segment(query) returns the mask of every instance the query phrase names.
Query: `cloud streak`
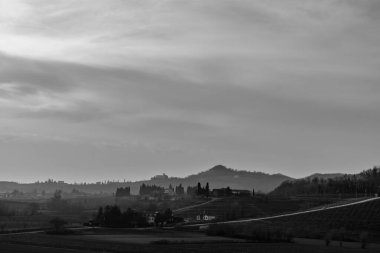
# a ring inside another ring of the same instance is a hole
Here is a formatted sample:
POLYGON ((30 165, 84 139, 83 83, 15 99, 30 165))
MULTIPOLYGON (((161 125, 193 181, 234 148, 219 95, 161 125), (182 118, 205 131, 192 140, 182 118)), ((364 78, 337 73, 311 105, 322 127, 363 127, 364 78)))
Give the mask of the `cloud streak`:
MULTIPOLYGON (((287 173, 293 176, 303 176, 316 170, 335 171, 356 171, 378 163, 379 137, 376 126, 380 123, 380 90, 378 85, 380 57, 379 6, 376 1, 300 1, 136 1, 0 1, 0 117, 1 123, 0 159, 2 168, 17 168, 21 171, 34 170, 36 178, 49 172, 57 176, 62 168, 73 172, 64 179, 79 182, 84 174, 74 174, 79 169, 93 172, 91 180, 128 176, 132 179, 143 178, 163 171, 175 175, 189 174, 217 163, 224 163, 232 167, 287 173), (98 156, 91 161, 91 154, 98 156), (48 136, 60 136, 56 140, 48 136), (20 155, 26 159, 15 159, 20 155), (105 167, 109 175, 102 172, 105 167)), ((20 172, 17 178, 29 180, 20 172)))

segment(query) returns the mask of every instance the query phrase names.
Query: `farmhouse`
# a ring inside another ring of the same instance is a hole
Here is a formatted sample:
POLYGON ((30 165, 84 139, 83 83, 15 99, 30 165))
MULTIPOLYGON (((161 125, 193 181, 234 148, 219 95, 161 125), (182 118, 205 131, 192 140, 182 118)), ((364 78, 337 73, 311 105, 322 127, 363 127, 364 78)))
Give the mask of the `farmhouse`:
POLYGON ((232 195, 237 196, 244 197, 248 197, 252 196, 252 195, 251 191, 247 190, 244 190, 232 189, 232 195))
POLYGON ((174 196, 175 194, 174 188, 173 188, 171 184, 170 183, 169 188, 164 189, 164 194, 168 196, 174 196))
POLYGON ((227 188, 213 189, 211 194, 215 197, 227 197, 231 196, 244 197, 248 197, 252 196, 252 195, 251 191, 247 190, 234 189, 230 189, 228 186, 227 188))
POLYGON ((155 221, 157 213, 158 212, 154 213, 147 214, 146 219, 146 220, 149 225, 154 225, 155 223, 155 221))
POLYGON ((211 221, 216 219, 216 216, 206 215, 208 214, 204 213, 202 214, 198 214, 196 217, 196 221, 211 221))

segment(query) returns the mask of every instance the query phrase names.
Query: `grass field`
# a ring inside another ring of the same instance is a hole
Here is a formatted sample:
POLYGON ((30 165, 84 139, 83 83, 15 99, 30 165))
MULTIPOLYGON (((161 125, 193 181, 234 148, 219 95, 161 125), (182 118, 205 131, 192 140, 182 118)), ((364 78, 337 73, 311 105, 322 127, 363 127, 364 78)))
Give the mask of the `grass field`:
POLYGON ((375 253, 376 249, 341 248, 335 246, 331 247, 292 243, 257 243, 237 241, 232 242, 219 237, 217 241, 209 240, 205 236, 198 233, 193 233, 173 231, 146 231, 93 229, 77 235, 64 236, 60 235, 34 234, 0 235, 0 246, 1 252, 38 252, 65 253, 113 252, 117 253, 126 252, 132 253, 136 252, 149 253, 147 252, 168 253, 176 252, 188 253, 192 252, 196 253, 215 252, 226 253, 237 252, 235 253, 252 252, 285 253, 290 252, 300 253, 345 252, 351 253, 362 252, 375 253), (152 239, 141 241, 142 236, 152 239), (110 239, 101 236, 106 235, 114 238, 110 239), (128 239, 119 239, 123 236, 128 239))
POLYGON ((84 250, 72 249, 56 248, 39 246, 23 245, 0 243, 1 251, 2 252, 23 253, 74 253, 94 253, 99 251, 92 251, 84 250))
POLYGON ((85 197, 79 198, 66 199, 70 205, 76 205, 82 207, 76 210, 68 212, 68 211, 64 209, 59 211, 48 210, 46 206, 46 200, 40 201, 37 206, 40 208, 32 212, 31 209, 31 201, 25 200, 0 200, 0 233, 6 233, 14 231, 26 230, 42 228, 47 228, 52 225, 48 222, 57 216, 67 221, 67 226, 79 226, 92 219, 100 206, 109 205, 113 205, 117 202, 122 208, 127 209, 128 207, 143 211, 147 211, 164 210, 168 208, 174 209, 205 202, 207 199, 196 198, 194 199, 181 199, 173 201, 167 200, 155 201, 130 199, 128 198, 122 198, 115 200, 115 197, 85 197))
POLYGON ((286 217, 276 219, 269 221, 273 224, 277 226, 289 227, 293 228, 295 233, 299 235, 307 235, 311 233, 322 236, 328 231, 334 229, 339 229, 343 228, 347 231, 351 231, 353 236, 357 237, 357 235, 362 231, 369 231, 374 240, 380 240, 380 200, 376 200, 374 201, 365 203, 358 205, 344 207, 336 209, 331 209, 318 212, 286 217))
POLYGON ((327 204, 331 204, 336 199, 323 198, 311 199, 276 197, 258 196, 253 198, 249 197, 244 198, 240 197, 221 198, 207 204, 177 212, 174 214, 186 218, 195 218, 196 215, 204 213, 215 216, 220 220, 232 220, 242 218, 253 218, 273 215, 293 212, 327 204))
POLYGON ((89 219, 93 215, 84 213, 72 214, 68 214, 57 212, 43 212, 38 214, 32 215, 26 215, 4 216, 0 216, 0 233, 5 233, 15 231, 36 229, 47 228, 52 227, 49 221, 56 217, 59 217, 63 219, 68 222, 68 226, 82 226, 83 222, 89 219))
MULTIPOLYGON (((314 241, 300 239, 295 243, 286 243, 274 242, 256 243, 237 238, 229 238, 217 236, 207 236, 203 233, 191 231, 185 231, 154 229, 117 229, 94 228, 79 230, 74 235, 49 235, 45 233, 0 234, 0 252, 56 252, 60 253, 81 252, 160 252, 252 252, 303 252, 307 253, 328 252, 378 252, 378 248, 360 249, 358 243, 354 243, 349 247, 340 248, 336 246, 328 247, 323 245, 324 240, 314 241)), ((361 231, 369 231, 373 241, 379 239, 380 223, 380 199, 358 205, 329 210, 274 219, 263 222, 245 223, 245 226, 260 226, 290 228, 296 237, 322 238, 332 229, 338 229, 344 226, 347 240, 358 241, 358 236, 361 231)), ((208 211, 225 212, 234 207, 240 213, 245 208, 255 212, 257 216, 264 216, 301 210, 326 203, 326 200, 308 201, 301 199, 292 200, 281 198, 249 198, 245 199, 239 198, 229 198, 218 200, 190 210, 185 210, 184 215, 189 215, 189 212, 198 212, 207 208, 208 211)), ((47 223, 49 219, 58 214, 47 212, 39 215, 3 217, 0 218, 0 224, 13 224, 14 228, 37 227, 47 223)), ((77 215, 62 215, 72 224, 84 218, 77 215)), ((201 199, 184 203, 189 204, 200 203, 201 199)), ((181 207, 183 203, 176 203, 181 207)))
POLYGON ((258 221, 253 221, 231 224, 226 224, 212 225, 215 231, 222 231, 217 234, 224 234, 221 232, 226 231, 232 236, 241 234, 249 236, 254 231, 286 231, 296 237, 323 239, 328 235, 333 238, 342 238, 346 241, 359 241, 362 233, 369 232, 368 240, 380 242, 380 198, 372 201, 363 203, 356 205, 348 206, 332 209, 328 209, 310 213, 306 213, 258 221))

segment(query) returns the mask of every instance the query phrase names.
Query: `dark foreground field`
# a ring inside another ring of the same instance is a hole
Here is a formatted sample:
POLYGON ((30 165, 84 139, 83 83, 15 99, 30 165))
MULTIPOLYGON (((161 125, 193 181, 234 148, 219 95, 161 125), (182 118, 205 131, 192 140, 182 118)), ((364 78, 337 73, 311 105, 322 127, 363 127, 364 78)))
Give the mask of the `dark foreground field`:
POLYGON ((23 252, 34 253, 92 253, 97 251, 80 250, 72 249, 60 249, 56 248, 39 246, 23 245, 9 244, 5 244, 1 243, 0 246, 0 252, 25 253, 23 252))
POLYGON ((167 253, 174 253, 181 252, 186 253, 195 252, 199 253, 212 252, 230 253, 231 252, 257 252, 280 253, 293 252, 298 253, 349 252, 379 252, 376 248, 362 249, 358 248, 333 246, 327 247, 322 245, 306 243, 265 243, 258 243, 248 242, 241 240, 233 240, 221 237, 208 237, 203 234, 197 232, 193 233, 188 232, 155 230, 149 231, 127 230, 114 230, 97 229, 83 231, 79 234, 75 235, 49 235, 42 233, 37 233, 6 235, 0 235, 0 252, 23 252, 76 253, 107 252, 113 252, 117 253, 126 252, 139 252, 146 253, 150 252, 167 253))
MULTIPOLYGON (((328 253, 332 252, 343 253, 345 252, 350 253, 362 252, 373 253, 378 252, 378 250, 372 249, 368 249, 364 250, 347 248, 314 246, 294 244, 287 244, 251 243, 213 243, 201 244, 197 243, 191 244, 153 245, 149 245, 137 246, 128 244, 117 250, 114 249, 100 248, 89 250, 80 249, 60 248, 41 246, 19 245, 0 243, 1 252, 24 253, 24 252, 37 253, 82 253, 105 252, 146 253, 150 252, 165 253, 201 253, 212 252, 229 253, 233 252, 240 253, 246 252, 271 253, 328 253)), ((91 245, 89 248, 93 248, 91 245)))

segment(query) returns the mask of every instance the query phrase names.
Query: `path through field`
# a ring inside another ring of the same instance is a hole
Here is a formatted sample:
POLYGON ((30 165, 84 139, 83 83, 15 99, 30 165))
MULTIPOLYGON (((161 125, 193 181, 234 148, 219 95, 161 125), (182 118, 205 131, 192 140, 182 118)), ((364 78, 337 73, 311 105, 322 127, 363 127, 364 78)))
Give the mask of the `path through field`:
POLYGON ((214 224, 226 224, 241 223, 257 221, 267 220, 279 218, 284 217, 293 216, 302 214, 318 212, 328 210, 341 208, 349 206, 359 205, 368 202, 375 201, 380 199, 380 197, 374 197, 367 199, 358 201, 344 204, 336 205, 328 207, 328 206, 316 209, 314 209, 285 214, 271 216, 258 218, 241 219, 241 220, 226 221, 209 223, 202 223, 187 225, 184 226, 188 227, 192 227, 209 225, 214 224))

